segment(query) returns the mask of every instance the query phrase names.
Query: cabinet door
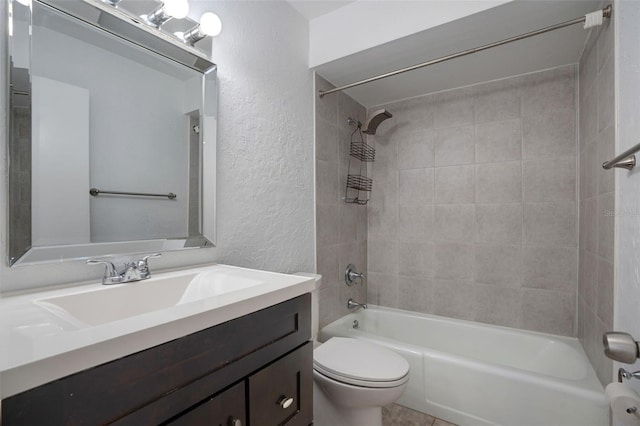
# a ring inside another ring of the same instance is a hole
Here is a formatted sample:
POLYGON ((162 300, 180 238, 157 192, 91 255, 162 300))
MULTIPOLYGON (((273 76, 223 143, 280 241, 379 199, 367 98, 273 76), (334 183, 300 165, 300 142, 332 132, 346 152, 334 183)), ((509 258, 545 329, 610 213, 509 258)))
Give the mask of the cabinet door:
POLYGON ((177 426, 246 426, 245 382, 243 381, 220 393, 214 396, 205 402, 200 404, 168 423, 168 425, 177 426))
POLYGON ((249 417, 251 426, 277 426, 281 425, 294 426, 307 426, 312 423, 313 410, 312 405, 312 369, 313 345, 309 342, 249 377, 249 417))

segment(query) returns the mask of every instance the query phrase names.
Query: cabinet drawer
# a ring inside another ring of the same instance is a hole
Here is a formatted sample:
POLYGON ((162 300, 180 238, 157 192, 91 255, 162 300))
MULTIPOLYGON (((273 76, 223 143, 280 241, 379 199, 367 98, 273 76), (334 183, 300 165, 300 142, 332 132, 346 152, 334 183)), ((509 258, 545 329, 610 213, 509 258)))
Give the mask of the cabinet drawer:
POLYGON ((286 425, 291 426, 307 426, 312 423, 312 379, 312 351, 313 347, 310 341, 303 346, 249 377, 249 416, 251 425, 268 426, 286 425))
POLYGON ((175 419, 167 423, 167 425, 176 426, 190 426, 199 425, 222 426, 246 426, 245 386, 245 382, 243 381, 214 396, 203 403, 198 405, 175 419))

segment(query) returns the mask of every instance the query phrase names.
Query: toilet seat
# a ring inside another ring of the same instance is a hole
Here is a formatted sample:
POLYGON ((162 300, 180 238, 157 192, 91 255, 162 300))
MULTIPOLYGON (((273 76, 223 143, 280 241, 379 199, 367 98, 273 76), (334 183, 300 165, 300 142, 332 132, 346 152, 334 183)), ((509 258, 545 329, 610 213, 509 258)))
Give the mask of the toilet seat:
POLYGON ((314 369, 320 374, 343 383, 357 386, 373 388, 388 388, 400 386, 408 381, 409 366, 407 361, 395 352, 375 344, 357 339, 338 337, 333 337, 314 350, 314 369))

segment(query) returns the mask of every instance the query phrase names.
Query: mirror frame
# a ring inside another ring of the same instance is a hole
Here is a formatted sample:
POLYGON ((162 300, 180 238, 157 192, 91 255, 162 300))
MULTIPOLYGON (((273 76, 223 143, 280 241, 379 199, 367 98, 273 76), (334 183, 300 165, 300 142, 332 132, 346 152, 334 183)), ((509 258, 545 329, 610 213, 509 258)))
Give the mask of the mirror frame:
MULTIPOLYGON (((150 26, 140 18, 99 0, 31 0, 43 6, 63 13, 132 43, 154 54, 162 56, 201 73, 202 79, 200 126, 202 130, 200 134, 201 153, 200 158, 200 227, 201 235, 192 237, 92 243, 29 247, 18 257, 13 257, 9 249, 12 233, 11 200, 9 195, 6 209, 8 230, 7 247, 7 262, 9 266, 15 266, 113 256, 125 256, 145 253, 214 247, 216 239, 216 170, 217 93, 216 65, 207 54, 200 50, 184 43, 172 35, 150 26), (212 119, 207 126, 206 119, 212 119)), ((15 54, 16 38, 26 37, 27 54, 30 59, 31 29, 33 18, 33 6, 19 6, 28 8, 28 33, 19 33, 13 24, 13 8, 18 0, 8 0, 8 56, 6 72, 8 76, 7 99, 7 119, 6 148, 8 173, 11 162, 10 139, 15 124, 11 120, 12 110, 11 102, 15 76, 12 70, 12 59, 15 54)), ((31 72, 29 67, 28 85, 29 121, 31 121, 31 72)), ((9 172, 5 187, 8 195, 11 191, 9 172)), ((195 22, 185 18, 193 26, 195 22)))

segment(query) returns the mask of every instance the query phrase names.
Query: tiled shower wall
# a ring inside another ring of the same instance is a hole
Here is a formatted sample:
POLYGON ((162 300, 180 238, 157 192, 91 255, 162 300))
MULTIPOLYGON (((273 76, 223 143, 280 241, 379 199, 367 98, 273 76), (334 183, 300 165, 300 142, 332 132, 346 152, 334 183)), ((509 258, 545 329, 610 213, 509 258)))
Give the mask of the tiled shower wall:
POLYGON ((576 67, 572 65, 559 68, 420 97, 384 105, 395 117, 380 124, 375 140, 377 155, 373 168, 373 190, 368 212, 368 303, 507 326, 571 336, 575 335, 578 247, 576 92, 576 67))
POLYGON ((614 222, 615 218, 614 171, 602 169, 601 164, 615 156, 614 85, 614 21, 610 20, 601 27, 592 31, 579 65, 580 88, 579 93, 580 127, 580 258, 578 296, 578 336, 602 383, 610 383, 612 376, 612 362, 604 356, 601 341, 602 333, 613 329, 614 253, 614 222))
MULTIPOLYGON (((367 109, 342 92, 321 98, 316 96, 316 250, 317 272, 322 275, 322 286, 320 290, 320 323, 321 327, 347 314, 347 300, 351 298, 362 303, 366 302, 366 281, 361 285, 347 287, 344 280, 344 271, 349 263, 355 264, 359 272, 367 272, 367 209, 365 205, 345 204, 342 199, 345 194, 350 137, 355 128, 347 124, 348 117, 364 122, 367 109)), ((327 90, 334 87, 316 75, 316 90, 327 90)))

